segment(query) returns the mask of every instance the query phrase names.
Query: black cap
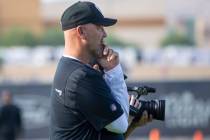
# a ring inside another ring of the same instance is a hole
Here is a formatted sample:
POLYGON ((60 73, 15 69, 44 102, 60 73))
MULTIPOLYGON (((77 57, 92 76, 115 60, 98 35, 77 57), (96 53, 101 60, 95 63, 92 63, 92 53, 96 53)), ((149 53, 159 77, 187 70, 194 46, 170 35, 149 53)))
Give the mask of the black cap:
POLYGON ((104 17, 100 11, 95 5, 94 3, 85 1, 79 1, 74 4, 66 9, 63 14, 61 18, 61 23, 63 32, 64 31, 73 28, 77 27, 78 25, 89 24, 87 23, 92 23, 97 25, 108 26, 114 25, 117 21, 116 19, 106 18, 104 17))

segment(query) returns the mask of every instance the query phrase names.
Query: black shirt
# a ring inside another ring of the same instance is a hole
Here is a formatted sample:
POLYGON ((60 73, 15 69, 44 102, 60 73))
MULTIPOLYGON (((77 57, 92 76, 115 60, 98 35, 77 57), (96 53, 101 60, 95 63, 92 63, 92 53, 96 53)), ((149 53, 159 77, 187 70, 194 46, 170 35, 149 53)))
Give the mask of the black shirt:
POLYGON ((55 75, 51 93, 51 112, 50 139, 53 140, 123 140, 124 138, 122 134, 118 134, 107 131, 104 127, 122 115, 123 111, 119 104, 115 100, 112 94, 110 89, 103 78, 103 75, 99 72, 88 66, 76 60, 66 57, 62 57, 58 65, 55 75))
POLYGON ((0 139, 5 139, 3 138, 7 139, 4 137, 10 137, 11 139, 15 139, 15 137, 20 131, 21 133, 22 123, 21 116, 21 112, 19 108, 16 105, 10 104, 6 105, 5 105, 0 108, 0 139))

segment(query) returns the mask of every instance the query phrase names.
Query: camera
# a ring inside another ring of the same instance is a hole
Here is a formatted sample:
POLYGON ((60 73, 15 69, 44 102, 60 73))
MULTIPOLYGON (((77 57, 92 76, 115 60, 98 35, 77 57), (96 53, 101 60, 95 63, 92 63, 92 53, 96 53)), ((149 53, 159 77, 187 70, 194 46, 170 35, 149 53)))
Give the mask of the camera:
MULTIPOLYGON (((145 111, 145 109, 148 113, 148 115, 152 115, 153 117, 153 119, 164 121, 165 119, 165 100, 153 100, 149 101, 139 100, 140 104, 140 108, 138 109, 133 106, 130 105, 130 115, 135 117, 136 121, 137 120, 142 116, 143 111, 145 111)), ((138 99, 143 95, 148 95, 150 93, 155 93, 156 90, 155 89, 150 87, 145 86, 143 87, 128 87, 128 92, 134 92, 135 94, 135 98, 138 99)))

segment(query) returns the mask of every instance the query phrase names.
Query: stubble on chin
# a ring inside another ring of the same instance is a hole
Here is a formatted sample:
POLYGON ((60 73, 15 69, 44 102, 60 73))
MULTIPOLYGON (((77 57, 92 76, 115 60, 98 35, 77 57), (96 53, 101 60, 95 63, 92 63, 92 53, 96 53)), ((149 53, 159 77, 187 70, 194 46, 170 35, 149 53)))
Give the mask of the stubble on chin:
POLYGON ((105 47, 106 46, 102 44, 101 46, 101 43, 99 47, 98 45, 98 48, 96 50, 92 50, 91 52, 92 56, 92 62, 98 62, 98 60, 104 57, 103 52, 105 47))
POLYGON ((106 46, 107 45, 103 44, 100 46, 99 57, 100 58, 104 57, 103 56, 103 52, 106 46))
POLYGON ((103 54, 104 46, 100 45, 99 47, 98 45, 98 48, 95 52, 95 58, 98 59, 99 59, 103 57, 103 54))
POLYGON ((97 62, 98 64, 98 60, 103 57, 103 56, 100 50, 95 51, 97 50, 93 51, 92 51, 91 55, 92 53, 91 57, 91 61, 90 59, 92 65, 96 64, 97 62))

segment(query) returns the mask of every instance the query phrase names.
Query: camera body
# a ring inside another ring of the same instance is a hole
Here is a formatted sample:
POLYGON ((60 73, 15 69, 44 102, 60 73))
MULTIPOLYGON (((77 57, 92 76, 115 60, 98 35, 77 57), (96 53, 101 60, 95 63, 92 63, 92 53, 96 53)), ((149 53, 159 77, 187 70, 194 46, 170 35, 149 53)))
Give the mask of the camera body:
POLYGON ((143 95, 148 95, 150 93, 155 93, 156 90, 154 88, 143 86, 145 87, 128 87, 128 91, 131 92, 135 92, 136 94, 135 98, 140 101, 140 107, 139 109, 134 107, 135 106, 130 105, 130 115, 135 117, 136 120, 140 118, 142 115, 143 111, 147 110, 148 114, 153 116, 153 119, 164 121, 165 119, 165 100, 153 100, 149 101, 139 100, 140 96, 143 95))

